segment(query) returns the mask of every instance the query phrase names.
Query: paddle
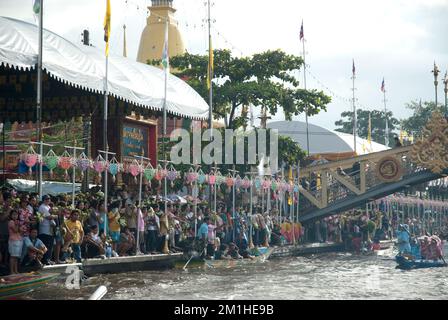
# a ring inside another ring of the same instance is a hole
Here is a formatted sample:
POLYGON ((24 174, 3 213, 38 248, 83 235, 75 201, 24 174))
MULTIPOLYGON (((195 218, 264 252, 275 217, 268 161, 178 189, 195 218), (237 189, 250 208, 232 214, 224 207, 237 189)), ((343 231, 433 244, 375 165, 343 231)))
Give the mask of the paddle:
MULTIPOLYGON (((185 265, 184 264, 183 270, 185 270, 187 266, 190 262, 194 256, 193 253, 190 258, 185 265)), ((201 254, 202 255, 205 253, 206 247, 205 247, 201 254)))

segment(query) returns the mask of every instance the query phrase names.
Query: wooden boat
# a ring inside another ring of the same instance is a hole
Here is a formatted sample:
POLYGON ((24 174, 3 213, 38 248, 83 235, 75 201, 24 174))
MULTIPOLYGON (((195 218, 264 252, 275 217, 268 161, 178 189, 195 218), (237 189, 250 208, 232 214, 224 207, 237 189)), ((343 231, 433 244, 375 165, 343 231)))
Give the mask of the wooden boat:
MULTIPOLYGON (((271 255, 274 252, 275 248, 271 247, 259 247, 251 250, 251 252, 254 256, 253 258, 235 259, 222 259, 218 260, 208 259, 194 258, 189 264, 188 262, 187 268, 197 267, 212 268, 230 268, 252 264, 257 264, 265 262, 271 255)), ((182 265, 176 263, 176 268, 180 268, 184 267, 185 263, 182 265)))
POLYGON ((44 274, 30 273, 25 274, 21 274, 5 276, 0 278, 0 299, 4 299, 13 298, 24 294, 44 285, 49 282, 57 278, 60 275, 57 273, 44 274))
POLYGON ((397 268, 399 269, 410 270, 408 269, 426 268, 444 267, 448 266, 445 262, 441 261, 421 260, 413 260, 408 258, 401 255, 397 255, 396 257, 396 261, 398 264, 397 268))

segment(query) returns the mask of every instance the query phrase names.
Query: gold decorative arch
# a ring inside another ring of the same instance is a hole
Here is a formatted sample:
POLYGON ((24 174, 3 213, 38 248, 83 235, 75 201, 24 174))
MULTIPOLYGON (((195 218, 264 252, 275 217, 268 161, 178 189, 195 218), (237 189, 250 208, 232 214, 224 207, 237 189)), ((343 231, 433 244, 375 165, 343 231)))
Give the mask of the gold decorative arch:
POLYGON ((411 158, 414 163, 425 168, 429 169, 434 173, 438 174, 448 167, 448 123, 444 116, 438 112, 434 112, 432 117, 423 130, 423 139, 416 142, 413 146, 411 153, 411 158))

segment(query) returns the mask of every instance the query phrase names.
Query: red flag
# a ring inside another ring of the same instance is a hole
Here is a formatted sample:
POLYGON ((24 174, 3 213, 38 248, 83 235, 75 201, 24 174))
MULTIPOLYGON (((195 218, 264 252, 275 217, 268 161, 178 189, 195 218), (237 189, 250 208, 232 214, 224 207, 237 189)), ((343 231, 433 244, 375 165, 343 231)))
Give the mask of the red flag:
POLYGON ((301 42, 304 38, 303 24, 303 20, 302 19, 302 23, 300 31, 300 40, 301 42))

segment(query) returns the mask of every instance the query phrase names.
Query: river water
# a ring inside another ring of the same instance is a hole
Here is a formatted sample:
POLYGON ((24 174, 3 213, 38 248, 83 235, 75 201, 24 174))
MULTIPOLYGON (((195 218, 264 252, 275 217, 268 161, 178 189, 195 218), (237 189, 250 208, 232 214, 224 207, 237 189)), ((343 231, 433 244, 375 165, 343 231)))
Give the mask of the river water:
POLYGON ((199 269, 151 271, 93 276, 83 282, 80 289, 67 290, 62 281, 48 284, 27 296, 32 299, 86 299, 101 285, 108 287, 108 292, 103 299, 149 299, 153 300, 180 299, 194 300, 209 299, 231 300, 236 299, 270 299, 274 300, 297 299, 448 299, 448 283, 447 268, 431 268, 406 271, 395 269, 396 264, 392 256, 358 256, 347 253, 334 253, 304 257, 284 258, 267 261, 263 264, 225 269, 199 269))

